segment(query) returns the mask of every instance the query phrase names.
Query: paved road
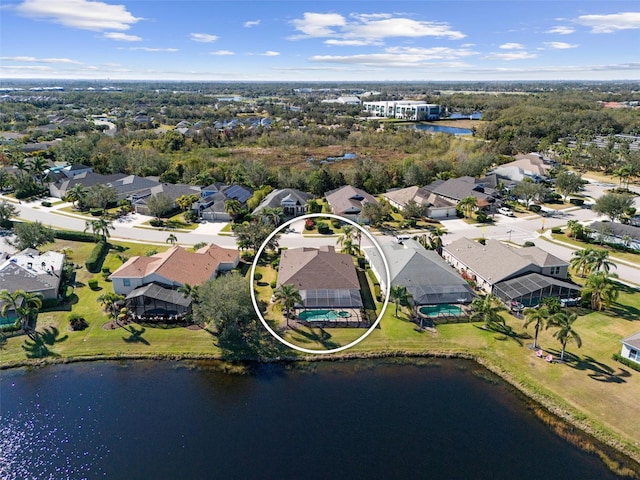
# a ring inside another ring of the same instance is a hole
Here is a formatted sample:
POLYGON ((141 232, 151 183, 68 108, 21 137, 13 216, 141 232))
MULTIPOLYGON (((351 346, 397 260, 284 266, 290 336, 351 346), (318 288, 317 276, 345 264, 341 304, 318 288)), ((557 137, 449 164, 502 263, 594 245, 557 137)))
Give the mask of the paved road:
MULTIPOLYGON (((528 240, 564 260, 569 261, 575 249, 570 247, 549 242, 540 238, 539 230, 544 226, 546 231, 556 226, 566 225, 567 221, 573 219, 586 223, 596 220, 598 216, 590 209, 574 207, 557 213, 552 217, 542 217, 535 215, 517 218, 511 218, 495 214, 495 224, 486 226, 470 225, 459 219, 447 219, 442 222, 448 233, 443 237, 444 245, 449 244, 460 237, 477 238, 483 237, 511 241, 520 245, 528 240)), ((197 229, 189 233, 142 228, 141 225, 151 217, 133 214, 122 221, 114 222, 115 230, 111 233, 112 237, 132 241, 160 244, 166 244, 166 240, 170 233, 176 235, 179 244, 192 245, 201 242, 212 242, 225 247, 236 247, 235 237, 227 235, 219 235, 224 223, 214 222, 200 224, 197 229)), ((60 205, 50 208, 42 207, 39 201, 16 205, 20 213, 20 217, 32 221, 38 221, 57 228, 81 231, 85 229, 85 219, 58 212, 64 205, 60 205)), ((291 248, 306 246, 313 247, 337 243, 337 237, 310 237, 302 235, 302 221, 291 224, 294 232, 282 235, 280 245, 291 248)), ((616 272, 622 279, 640 285, 640 266, 625 265, 619 262, 616 272)), ((587 193, 597 195, 611 186, 594 185, 587 193)), ((395 240, 390 235, 380 235, 375 238, 381 244, 389 243, 395 240)), ((364 236, 362 246, 371 245, 364 236)))

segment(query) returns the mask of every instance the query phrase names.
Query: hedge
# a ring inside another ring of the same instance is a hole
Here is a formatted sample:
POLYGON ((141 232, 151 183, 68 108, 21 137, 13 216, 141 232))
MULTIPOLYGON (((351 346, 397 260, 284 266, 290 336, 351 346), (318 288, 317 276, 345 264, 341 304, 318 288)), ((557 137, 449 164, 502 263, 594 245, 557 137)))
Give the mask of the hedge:
POLYGON ((101 271, 102 264, 106 255, 109 250, 109 244, 100 240, 96 245, 88 258, 85 263, 85 266, 89 272, 93 273, 97 273, 101 271))
POLYGON ((95 243, 96 239, 96 235, 84 232, 65 230, 54 230, 53 232, 54 238, 65 240, 84 242, 88 242, 95 243))
POLYGON ((636 364, 638 363, 632 361, 627 358, 621 356, 620 354, 614 353, 612 356, 613 359, 637 371, 640 371, 640 364, 636 364))

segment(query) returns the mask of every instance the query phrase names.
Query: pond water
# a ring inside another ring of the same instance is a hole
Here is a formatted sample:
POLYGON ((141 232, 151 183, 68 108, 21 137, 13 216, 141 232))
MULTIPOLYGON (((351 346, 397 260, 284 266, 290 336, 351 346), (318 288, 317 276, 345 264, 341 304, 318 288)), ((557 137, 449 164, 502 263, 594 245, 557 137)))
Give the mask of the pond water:
POLYGON ((419 367, 360 362, 312 364, 309 371, 289 371, 280 366, 261 367, 249 375, 230 375, 213 369, 172 362, 94 363, 52 366, 31 371, 17 370, 1 372, 0 478, 5 479, 194 479, 203 478, 232 479, 422 478, 435 479, 616 479, 597 459, 565 443, 549 431, 506 386, 487 380, 487 373, 472 363, 446 360, 419 367))
POLYGON ((420 124, 413 126, 414 129, 436 133, 447 133, 455 135, 470 135, 474 132, 470 129, 455 127, 436 125, 425 125, 420 124))

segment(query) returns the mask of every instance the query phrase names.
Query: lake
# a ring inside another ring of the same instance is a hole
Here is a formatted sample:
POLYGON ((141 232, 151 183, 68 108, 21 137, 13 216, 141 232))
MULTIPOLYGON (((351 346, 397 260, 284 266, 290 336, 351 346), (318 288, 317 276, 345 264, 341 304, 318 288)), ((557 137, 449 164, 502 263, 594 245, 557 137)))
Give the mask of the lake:
POLYGON ((265 366, 248 375, 225 374, 210 368, 193 368, 193 364, 169 362, 105 362, 51 366, 29 371, 23 369, 1 372, 0 479, 204 479, 325 479, 329 478, 368 479, 556 479, 615 479, 598 459, 560 440, 530 413, 522 399, 471 361, 432 361, 422 367, 368 362, 325 363, 311 366, 308 371, 285 370, 283 366, 265 366))
POLYGON ((464 128, 446 126, 436 125, 427 125, 419 124, 412 127, 418 130, 426 131, 434 133, 447 133, 455 135, 470 135, 473 133, 472 130, 464 128))

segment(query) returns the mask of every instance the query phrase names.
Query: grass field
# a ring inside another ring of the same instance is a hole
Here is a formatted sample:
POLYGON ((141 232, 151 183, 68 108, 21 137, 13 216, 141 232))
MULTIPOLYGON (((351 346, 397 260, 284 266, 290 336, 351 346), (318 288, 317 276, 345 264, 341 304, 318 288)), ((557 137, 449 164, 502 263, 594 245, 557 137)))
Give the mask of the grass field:
MULTIPOLYGON (((513 330, 508 334, 486 331, 477 323, 438 324, 436 332, 421 331, 408 320, 406 309, 395 319, 393 304, 387 309, 380 325, 362 342, 345 352, 346 356, 372 356, 390 354, 403 356, 420 355, 464 355, 477 359, 556 413, 588 430, 640 460, 640 417, 637 413, 640 390, 640 373, 611 360, 612 353, 620 353, 620 340, 640 331, 640 294, 628 287, 609 310, 600 313, 577 308, 579 318, 573 325, 584 341, 581 349, 569 343, 566 364, 551 364, 537 357, 527 345, 531 342, 521 320, 507 315, 507 323, 513 330)), ((73 302, 56 311, 42 311, 38 319, 38 330, 55 327, 58 331, 57 341, 49 347, 50 357, 29 359, 24 336, 9 338, 0 345, 0 367, 48 361, 65 361, 70 359, 132 357, 173 358, 186 357, 197 358, 222 356, 215 337, 206 330, 193 330, 181 327, 168 329, 144 327, 133 324, 128 329, 107 330, 102 327, 109 321, 97 299, 100 294, 109 291, 112 286, 100 274, 94 275, 82 268, 77 270, 77 285, 73 302), (71 311, 85 316, 90 328, 76 332, 69 330, 68 316, 71 311), (99 290, 93 292, 86 284, 92 277, 98 280, 99 290)), ((328 340, 344 345, 353 335, 352 329, 334 328, 302 336, 306 347, 321 349, 328 340)), ((103 265, 114 271, 121 263, 118 254, 130 257, 143 254, 152 247, 144 244, 113 242, 121 251, 111 250, 103 265)), ((64 241, 57 241, 51 249, 72 248, 72 261, 81 265, 95 244, 64 241)), ((272 290, 269 283, 276 278, 272 267, 261 267, 262 278, 258 287, 258 295, 268 301, 272 290)), ((554 355, 559 355, 560 345, 552 336, 553 330, 542 330, 539 340, 542 349, 554 355)), ((296 352, 287 350, 286 356, 297 357, 296 352)), ((153 246, 158 250, 164 250, 167 246, 153 246)))

